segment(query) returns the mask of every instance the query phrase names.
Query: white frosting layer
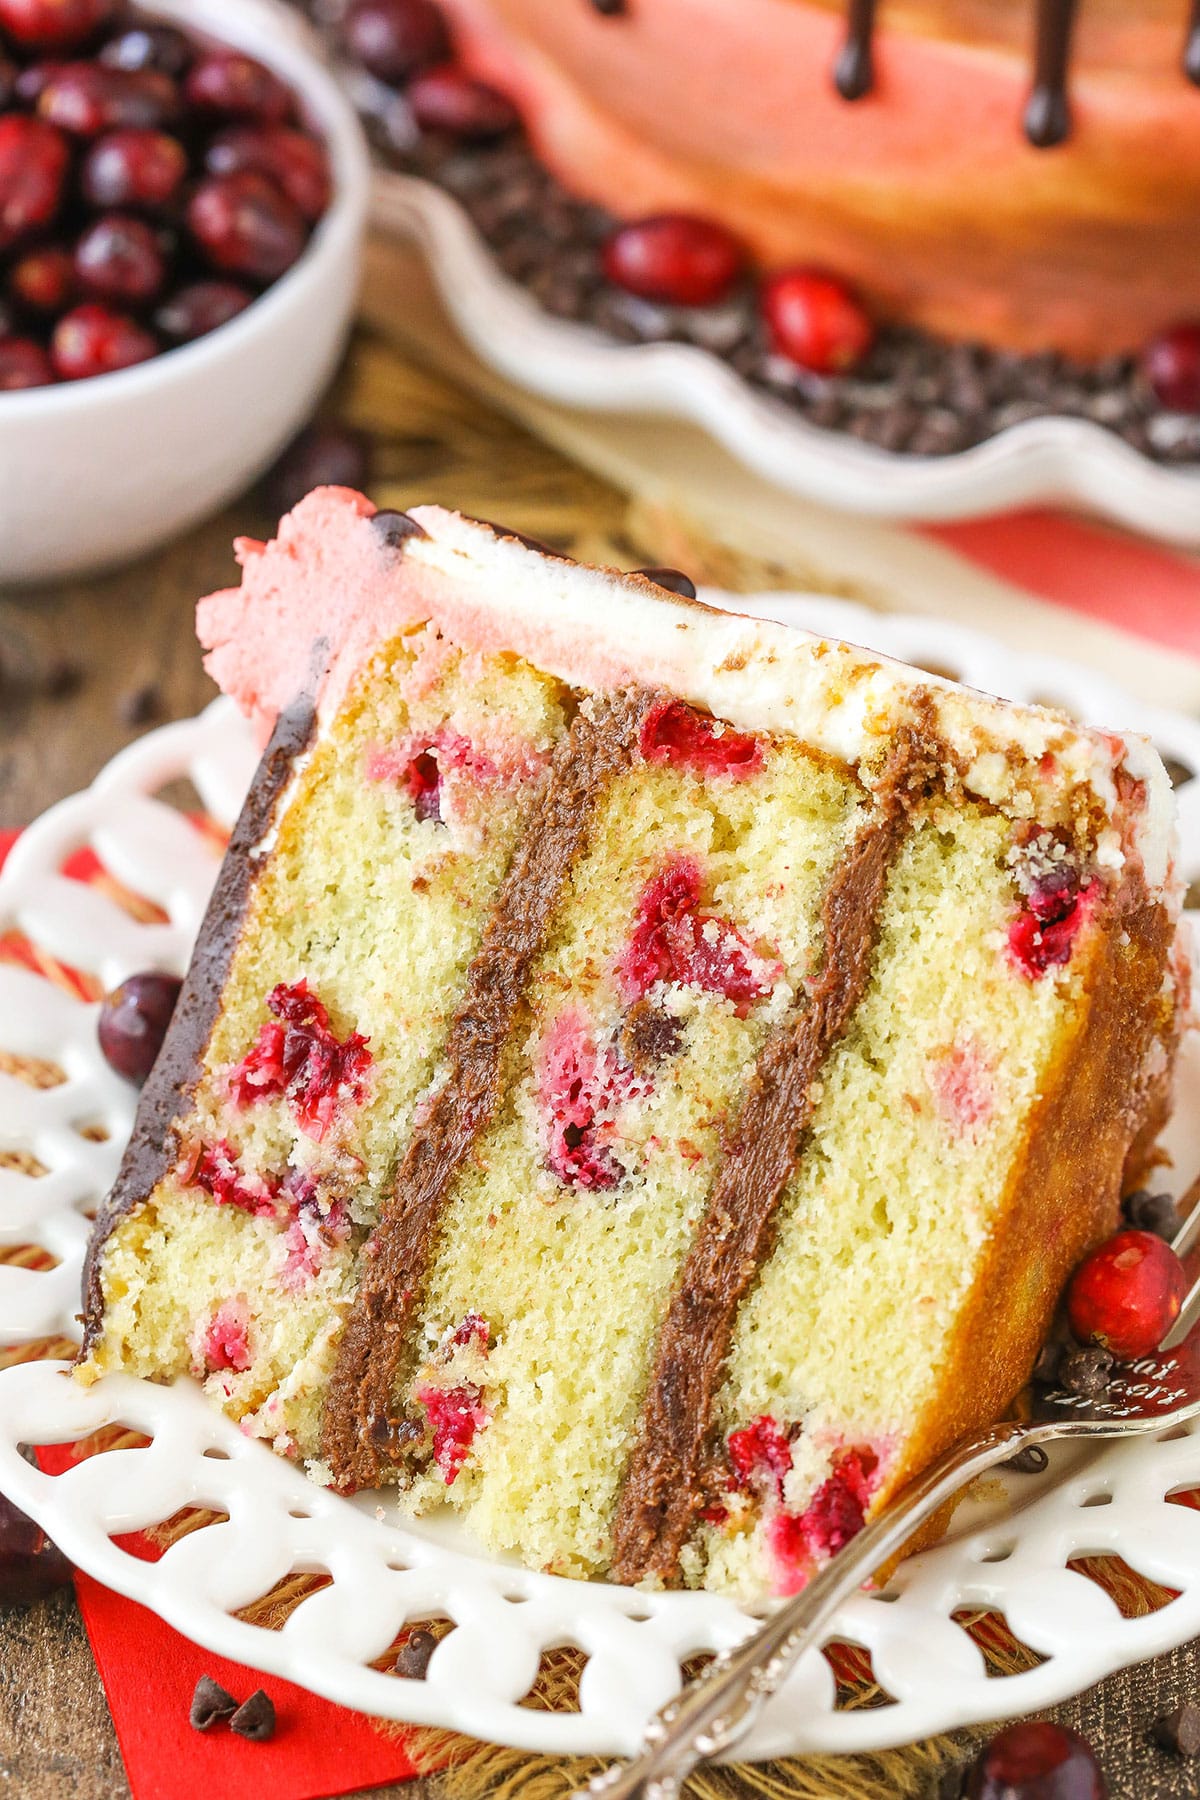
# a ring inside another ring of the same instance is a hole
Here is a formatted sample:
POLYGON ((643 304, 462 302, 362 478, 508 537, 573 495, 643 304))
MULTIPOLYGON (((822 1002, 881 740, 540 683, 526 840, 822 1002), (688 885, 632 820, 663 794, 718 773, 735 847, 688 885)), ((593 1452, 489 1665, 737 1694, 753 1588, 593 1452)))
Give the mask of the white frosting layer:
POLYGON ((405 559, 444 576, 471 606, 493 610, 500 641, 566 682, 584 686, 612 685, 632 679, 669 689, 744 731, 790 732, 822 753, 869 771, 891 733, 917 715, 917 696, 933 712, 924 716, 955 757, 965 790, 1020 817, 1065 816, 1083 789, 1110 826, 1097 832, 1096 854, 1101 865, 1120 869, 1131 850, 1139 859, 1150 888, 1167 883, 1174 849, 1175 807, 1169 778, 1150 740, 1086 730, 1045 709, 1003 702, 868 651, 774 622, 719 612, 676 597, 640 577, 623 577, 541 554, 458 515, 427 505, 411 512, 429 535, 406 544, 405 559), (1119 799, 1116 775, 1123 768, 1131 793, 1119 799))

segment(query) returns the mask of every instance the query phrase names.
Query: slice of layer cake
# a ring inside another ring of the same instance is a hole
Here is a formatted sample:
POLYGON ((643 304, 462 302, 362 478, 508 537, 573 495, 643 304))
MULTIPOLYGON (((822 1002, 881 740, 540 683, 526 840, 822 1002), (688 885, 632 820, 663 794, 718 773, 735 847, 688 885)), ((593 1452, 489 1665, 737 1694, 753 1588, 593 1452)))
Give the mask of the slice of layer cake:
POLYGON ((201 604, 208 667, 271 739, 229 852, 183 996, 89 1260, 84 1378, 115 1368, 165 1380, 190 1372, 243 1427, 344 1490, 393 1483, 412 1512, 449 1500, 487 1545, 551 1570, 756 1592, 801 1586, 885 1497, 958 1433, 999 1413, 1026 1379, 1065 1276, 1114 1224, 1126 1156, 1161 1097, 1178 991, 1172 953, 1178 910, 1169 783, 1152 747, 989 699, 843 644, 705 608, 645 578, 591 570, 438 508, 379 515, 360 497, 329 489, 303 502, 270 545, 242 543, 243 586, 201 604))

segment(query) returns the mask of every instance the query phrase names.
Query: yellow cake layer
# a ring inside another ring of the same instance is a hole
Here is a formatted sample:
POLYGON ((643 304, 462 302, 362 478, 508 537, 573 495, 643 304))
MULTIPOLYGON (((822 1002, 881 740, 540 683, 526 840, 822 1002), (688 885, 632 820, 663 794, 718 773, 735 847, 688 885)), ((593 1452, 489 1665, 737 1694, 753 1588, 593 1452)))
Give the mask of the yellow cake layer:
MULTIPOLYGON (((611 1514, 642 1398, 655 1336, 679 1264, 705 1203, 729 1115, 749 1080, 766 1032, 783 1014, 821 956, 820 907, 829 874, 862 820, 862 796, 856 784, 790 746, 775 745, 755 778, 700 780, 671 768, 639 767, 612 789, 532 987, 534 1023, 510 1063, 510 1092, 503 1116, 483 1143, 451 1205, 428 1281, 422 1340, 433 1347, 470 1312, 484 1316, 494 1340, 480 1378, 491 1417, 452 1486, 433 1471, 406 1499, 415 1510, 445 1497, 469 1512, 471 1528, 485 1543, 561 1572, 596 1573, 608 1561, 611 1514), (566 1011, 583 1013, 601 1044, 618 1034, 625 1003, 614 972, 633 927, 639 893, 664 865, 680 855, 698 858, 705 873, 705 905, 775 951, 785 970, 770 994, 741 1018, 728 998, 694 988, 675 989, 665 1002, 684 1029, 679 1052, 654 1067, 652 1096, 632 1098, 620 1109, 614 1151, 630 1172, 611 1192, 570 1191, 547 1168, 536 1077, 547 1036, 566 1011)), ((421 1371, 415 1384, 462 1381, 461 1358, 421 1371)))
POLYGON ((210 1373, 207 1388, 246 1427, 308 1457, 316 1454, 322 1390, 355 1284, 355 1252, 376 1217, 412 1127, 415 1108, 436 1075, 439 1051, 528 800, 564 720, 562 688, 514 657, 463 654, 430 625, 384 647, 365 668, 335 722, 301 766, 251 899, 189 1114, 179 1131, 183 1149, 227 1142, 250 1182, 301 1173, 316 1185, 320 1215, 337 1202, 352 1222, 349 1236, 320 1249, 312 1286, 280 1286, 287 1260, 286 1225, 214 1201, 173 1174, 161 1182, 145 1205, 117 1225, 102 1258, 105 1330, 93 1350, 92 1367, 165 1377, 197 1372, 196 1328, 229 1298, 245 1303, 253 1320, 250 1369, 210 1373), (367 1094, 318 1142, 301 1129, 284 1097, 239 1108, 229 1095, 229 1076, 269 1017, 265 1000, 276 984, 303 981, 321 999, 340 1038, 355 1030, 369 1040, 367 1094), (463 740, 484 760, 485 780, 447 770, 442 820, 421 819, 391 764, 421 746, 463 740))

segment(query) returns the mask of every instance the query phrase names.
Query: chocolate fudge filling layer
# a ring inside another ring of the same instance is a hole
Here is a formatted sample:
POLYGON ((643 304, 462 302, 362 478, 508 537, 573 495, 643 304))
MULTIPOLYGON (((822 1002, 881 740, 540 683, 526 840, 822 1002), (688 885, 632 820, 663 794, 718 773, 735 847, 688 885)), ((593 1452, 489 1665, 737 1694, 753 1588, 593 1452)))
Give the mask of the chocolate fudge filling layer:
POLYGON ((395 1415, 395 1398, 408 1336, 442 1215, 464 1162, 492 1122, 502 1097, 505 1053, 522 1020, 533 963, 543 949, 567 880, 584 850, 600 798, 634 760, 644 718, 656 696, 641 691, 587 699, 557 747, 546 784, 532 811, 498 896, 482 944, 468 971, 464 997, 444 1049, 447 1072, 408 1148, 384 1213, 364 1251, 362 1276, 326 1397, 321 1448, 341 1488, 377 1485, 419 1443, 423 1429, 395 1415))
POLYGON ((814 1083, 856 1009, 869 981, 880 909, 889 871, 907 832, 911 806, 936 776, 941 761, 935 745, 911 727, 897 737, 877 790, 877 805, 832 876, 823 904, 824 961, 820 974, 763 1046, 749 1091, 731 1133, 703 1220, 693 1241, 662 1327, 634 1451, 617 1505, 612 1579, 630 1584, 652 1576, 668 1584, 677 1580, 680 1553, 706 1500, 703 1487, 714 1401, 722 1378, 738 1310, 773 1246, 776 1211, 797 1165, 815 1102, 814 1083))
MULTIPOLYGON (((312 742, 316 720, 314 701, 305 693, 281 713, 251 785, 202 924, 187 977, 174 1012, 169 1032, 140 1098, 134 1128, 114 1185, 96 1219, 83 1271, 84 1339, 78 1358, 85 1361, 102 1332, 103 1301, 101 1267, 106 1241, 123 1217, 144 1201, 173 1166, 179 1153, 173 1128, 188 1107, 216 1019, 254 883, 262 866, 253 853, 268 834, 297 759, 312 742)), ((313 650, 314 673, 325 660, 327 648, 323 640, 313 650)))

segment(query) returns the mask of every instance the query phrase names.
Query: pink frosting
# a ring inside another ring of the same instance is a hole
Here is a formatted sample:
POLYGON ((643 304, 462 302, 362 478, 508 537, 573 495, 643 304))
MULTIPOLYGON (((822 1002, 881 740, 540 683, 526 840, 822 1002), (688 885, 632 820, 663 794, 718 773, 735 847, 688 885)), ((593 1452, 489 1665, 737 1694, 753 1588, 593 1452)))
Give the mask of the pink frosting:
MULTIPOLYGON (((281 522, 275 540, 239 539, 234 547, 244 573, 240 587, 218 592, 198 603, 197 628, 209 674, 252 720, 260 742, 265 743, 279 713, 303 691, 314 691, 326 716, 335 710, 352 678, 375 647, 432 617, 458 642, 481 652, 508 650, 537 657, 543 667, 569 667, 570 678, 598 686, 621 686, 633 674, 625 652, 565 613, 560 623, 523 624, 506 615, 482 582, 461 579, 385 545, 368 522, 377 510, 363 495, 333 487, 314 490, 281 522), (322 638, 328 646, 314 670, 315 647, 322 638)), ((662 602, 662 593, 635 577, 632 582, 662 602)), ((477 528, 481 551, 492 541, 489 528, 477 528)), ((433 524, 439 513, 433 508, 425 517, 433 524)))

